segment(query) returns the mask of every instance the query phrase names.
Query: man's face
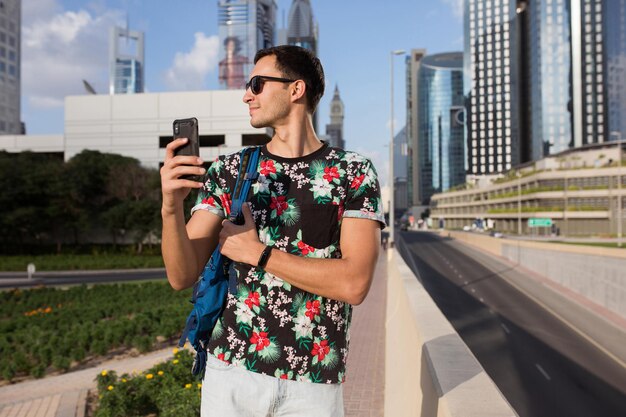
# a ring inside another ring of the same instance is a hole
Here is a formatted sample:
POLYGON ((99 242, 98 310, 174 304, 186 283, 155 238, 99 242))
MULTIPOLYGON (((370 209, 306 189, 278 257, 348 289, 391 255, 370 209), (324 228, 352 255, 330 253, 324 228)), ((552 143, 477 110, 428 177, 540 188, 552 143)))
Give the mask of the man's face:
MULTIPOLYGON (((261 90, 258 94, 253 94, 250 88, 247 89, 242 100, 249 106, 250 122, 252 126, 257 128, 266 127, 274 127, 287 117, 289 113, 291 104, 289 97, 290 92, 288 83, 272 81, 264 81, 261 90)), ((257 75, 282 78, 285 76, 276 68, 276 59, 274 55, 270 55, 262 58, 258 61, 250 75, 250 79, 257 75)))

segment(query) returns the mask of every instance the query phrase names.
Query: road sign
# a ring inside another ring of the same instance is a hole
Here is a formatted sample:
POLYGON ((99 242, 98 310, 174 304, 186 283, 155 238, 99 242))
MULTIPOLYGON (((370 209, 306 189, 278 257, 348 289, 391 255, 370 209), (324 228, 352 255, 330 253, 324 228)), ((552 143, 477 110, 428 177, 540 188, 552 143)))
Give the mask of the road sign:
POLYGON ((532 218, 528 219, 528 227, 550 227, 554 224, 553 223, 551 218, 532 218))

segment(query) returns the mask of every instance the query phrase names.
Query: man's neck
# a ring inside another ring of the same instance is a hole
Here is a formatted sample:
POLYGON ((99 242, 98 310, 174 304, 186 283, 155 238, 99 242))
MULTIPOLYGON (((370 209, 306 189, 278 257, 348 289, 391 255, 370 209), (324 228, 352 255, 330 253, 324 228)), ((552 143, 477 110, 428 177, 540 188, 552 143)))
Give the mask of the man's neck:
POLYGON ((274 155, 286 158, 296 158, 308 155, 319 149, 322 145, 313 128, 311 118, 307 117, 303 123, 293 123, 285 125, 276 126, 274 129, 274 134, 271 141, 267 145, 268 151, 274 155))

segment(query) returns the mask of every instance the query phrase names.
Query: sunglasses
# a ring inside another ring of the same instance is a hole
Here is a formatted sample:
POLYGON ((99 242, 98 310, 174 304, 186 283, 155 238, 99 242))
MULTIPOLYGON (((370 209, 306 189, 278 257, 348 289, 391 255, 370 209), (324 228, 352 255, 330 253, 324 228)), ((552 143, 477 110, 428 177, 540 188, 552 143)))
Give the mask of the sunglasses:
POLYGON ((267 76, 258 75, 251 78, 246 84, 246 91, 249 87, 252 93, 256 95, 261 94, 264 82, 269 81, 273 81, 287 83, 291 83, 297 80, 267 76))

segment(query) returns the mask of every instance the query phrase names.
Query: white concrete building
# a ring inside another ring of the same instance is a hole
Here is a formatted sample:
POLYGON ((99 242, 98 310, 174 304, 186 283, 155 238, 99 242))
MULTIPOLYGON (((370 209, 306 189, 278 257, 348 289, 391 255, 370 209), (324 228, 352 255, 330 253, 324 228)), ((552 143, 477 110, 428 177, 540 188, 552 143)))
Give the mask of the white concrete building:
POLYGON ((144 166, 158 168, 165 156, 165 147, 172 137, 172 122, 178 118, 196 117, 199 121, 200 155, 206 162, 214 159, 217 155, 237 151, 243 146, 266 143, 270 137, 270 130, 251 128, 247 107, 242 101, 244 90, 210 91, 135 94, 129 95, 96 95, 70 96, 65 99, 65 126, 63 135, 49 136, 27 136, 22 135, 0 136, 0 149, 12 152, 31 150, 37 152, 63 152, 65 161, 86 149, 119 154, 138 159, 144 166))

